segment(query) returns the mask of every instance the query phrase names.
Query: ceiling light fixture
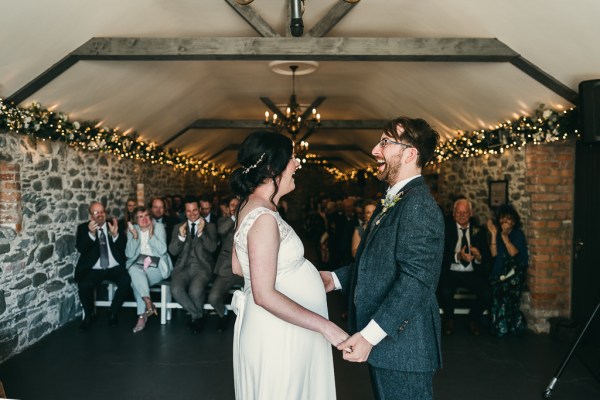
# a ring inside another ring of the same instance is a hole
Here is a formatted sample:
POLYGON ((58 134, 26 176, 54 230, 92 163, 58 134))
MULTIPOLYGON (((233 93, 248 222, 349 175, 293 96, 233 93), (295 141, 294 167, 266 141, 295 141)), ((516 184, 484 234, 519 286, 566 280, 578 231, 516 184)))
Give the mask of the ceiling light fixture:
POLYGON ((317 131, 321 123, 320 119, 321 117, 316 108, 325 98, 319 96, 304 112, 298 102, 295 91, 295 78, 298 65, 292 64, 289 67, 292 72, 292 93, 290 97, 289 102, 285 107, 285 112, 281 111, 278 107, 267 98, 260 99, 268 106, 272 113, 265 111, 265 124, 269 127, 279 132, 285 130, 290 134, 295 144, 296 138, 302 132, 306 137, 317 131))

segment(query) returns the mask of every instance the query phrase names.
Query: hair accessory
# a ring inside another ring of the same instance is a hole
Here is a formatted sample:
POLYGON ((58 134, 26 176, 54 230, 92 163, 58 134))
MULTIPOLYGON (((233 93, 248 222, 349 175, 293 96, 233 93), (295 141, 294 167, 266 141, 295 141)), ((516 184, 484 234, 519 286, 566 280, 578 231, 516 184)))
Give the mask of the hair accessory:
POLYGON ((251 170, 257 167, 262 161, 266 153, 263 153, 260 157, 257 162, 243 169, 242 173, 245 174, 246 174, 251 170))

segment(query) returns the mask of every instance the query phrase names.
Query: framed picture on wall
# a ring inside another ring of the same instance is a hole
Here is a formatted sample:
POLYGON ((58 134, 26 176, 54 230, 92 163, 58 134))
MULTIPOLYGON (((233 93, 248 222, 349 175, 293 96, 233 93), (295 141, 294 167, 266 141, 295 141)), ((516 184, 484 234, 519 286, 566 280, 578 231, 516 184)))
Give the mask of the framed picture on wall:
POLYGON ((497 207, 504 204, 508 203, 508 180, 493 180, 489 182, 489 197, 488 202, 490 207, 497 207))

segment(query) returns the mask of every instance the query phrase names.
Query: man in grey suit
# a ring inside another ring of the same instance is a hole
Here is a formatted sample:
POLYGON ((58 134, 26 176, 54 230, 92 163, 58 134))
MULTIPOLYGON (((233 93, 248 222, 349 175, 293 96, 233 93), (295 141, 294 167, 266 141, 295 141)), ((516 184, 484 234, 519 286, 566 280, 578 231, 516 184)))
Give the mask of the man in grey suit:
POLYGON ((421 175, 421 170, 432 157, 440 136, 424 120, 401 117, 387 122, 380 140, 372 151, 378 163, 378 178, 390 185, 386 197, 374 212, 357 252, 355 263, 332 272, 321 272, 326 290, 342 289, 348 297, 348 314, 350 338, 338 345, 345 359, 352 362, 368 362, 375 397, 379 400, 423 400, 432 398, 432 378, 435 370, 441 366, 440 321, 439 308, 435 293, 440 273, 444 247, 444 221, 441 213, 421 175))
POLYGON ((208 300, 219 317, 217 325, 217 331, 221 332, 226 330, 228 322, 227 310, 224 303, 225 296, 234 285, 243 285, 244 281, 243 277, 233 274, 232 267, 232 259, 233 239, 235 231, 235 213, 240 199, 233 197, 228 201, 227 214, 219 219, 217 223, 217 230, 221 243, 221 249, 215 267, 214 272, 216 276, 208 296, 208 300))
POLYGON ((206 295, 206 287, 212 277, 212 271, 214 262, 212 253, 217 249, 217 234, 215 224, 210 224, 200 217, 199 206, 196 198, 185 198, 184 203, 186 221, 174 227, 169 247, 169 251, 173 256, 177 257, 171 277, 171 290, 174 298, 185 310, 191 314, 191 319, 190 327, 195 334, 203 329, 203 319, 204 303, 206 295))

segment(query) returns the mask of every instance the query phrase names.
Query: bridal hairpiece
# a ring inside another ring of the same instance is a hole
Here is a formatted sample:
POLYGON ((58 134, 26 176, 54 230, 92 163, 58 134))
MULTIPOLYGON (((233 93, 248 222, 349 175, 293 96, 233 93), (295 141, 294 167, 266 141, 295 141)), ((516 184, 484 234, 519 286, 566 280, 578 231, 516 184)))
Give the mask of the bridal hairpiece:
POLYGON ((266 153, 262 153, 262 154, 256 163, 253 164, 243 169, 242 173, 245 174, 246 174, 251 170, 257 167, 262 161, 266 153))

